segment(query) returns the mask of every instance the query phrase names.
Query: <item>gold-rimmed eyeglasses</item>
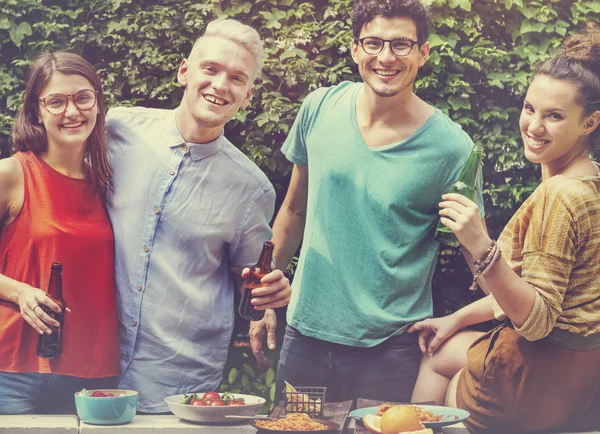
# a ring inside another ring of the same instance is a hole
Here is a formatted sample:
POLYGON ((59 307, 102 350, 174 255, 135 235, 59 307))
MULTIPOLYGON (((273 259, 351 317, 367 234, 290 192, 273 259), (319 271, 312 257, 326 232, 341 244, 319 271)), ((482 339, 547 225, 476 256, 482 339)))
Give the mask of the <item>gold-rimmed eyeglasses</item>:
POLYGON ((61 115, 65 113, 68 103, 68 98, 70 97, 78 110, 83 111, 91 110, 96 104, 97 100, 97 91, 90 89, 83 89, 69 95, 58 93, 51 94, 43 98, 39 98, 38 101, 41 102, 48 112, 53 115, 61 115))
POLYGON ((405 56, 409 54, 414 46, 418 44, 418 41, 413 40, 406 38, 400 38, 391 40, 387 40, 376 37, 365 37, 356 40, 356 42, 360 44, 365 53, 371 55, 377 55, 383 51, 386 42, 390 44, 390 48, 393 54, 399 57, 405 56))

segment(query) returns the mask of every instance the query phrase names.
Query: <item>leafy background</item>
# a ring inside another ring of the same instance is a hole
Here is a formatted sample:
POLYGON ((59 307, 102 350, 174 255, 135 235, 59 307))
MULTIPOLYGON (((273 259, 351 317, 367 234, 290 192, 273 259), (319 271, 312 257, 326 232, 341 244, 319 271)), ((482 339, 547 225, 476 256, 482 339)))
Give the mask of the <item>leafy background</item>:
MULTIPOLYGON (((291 168, 279 150, 304 97, 317 87, 333 85, 343 80, 360 80, 348 52, 351 40, 350 22, 351 0, 315 0, 311 2, 288 0, 1 0, 0 5, 0 158, 11 154, 10 131, 16 111, 22 100, 26 69, 40 51, 67 50, 81 54, 96 67, 104 83, 108 105, 142 105, 151 107, 174 108, 182 97, 182 89, 176 82, 176 68, 208 21, 217 17, 233 17, 258 29, 265 42, 267 56, 263 75, 251 104, 226 125, 226 135, 266 172, 277 189, 279 204, 285 194, 291 168)), ((486 151, 484 170, 487 225, 493 237, 497 236, 508 219, 538 183, 538 169, 524 160, 518 133, 519 108, 534 64, 548 57, 569 31, 582 26, 586 20, 600 21, 600 2, 584 0, 425 0, 432 10, 431 56, 416 82, 417 92, 422 98, 441 109, 462 126, 486 151)), ((274 393, 274 370, 261 372, 256 367, 244 336, 247 325, 240 322, 236 328, 222 389, 254 393, 267 397, 271 406, 274 393)), ((467 290, 471 278, 463 259, 455 250, 442 249, 434 282, 435 313, 440 315, 456 309, 480 296, 467 290)), ((268 355, 275 364, 277 351, 268 355)))

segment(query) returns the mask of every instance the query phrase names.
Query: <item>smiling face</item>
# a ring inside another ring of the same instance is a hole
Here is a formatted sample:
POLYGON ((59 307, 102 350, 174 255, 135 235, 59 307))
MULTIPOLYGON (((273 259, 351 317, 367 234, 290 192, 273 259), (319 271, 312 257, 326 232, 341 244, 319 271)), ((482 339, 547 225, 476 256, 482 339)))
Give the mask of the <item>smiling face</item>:
POLYGON ((240 107, 247 107, 254 90, 253 82, 257 64, 253 56, 248 50, 234 42, 220 37, 208 36, 201 39, 194 48, 189 58, 182 61, 178 73, 178 82, 186 88, 181 107, 185 113, 185 118, 194 122, 200 128, 221 130, 226 122, 235 116, 240 107))
MULTIPOLYGON (((67 106, 64 113, 57 115, 52 114, 44 107, 44 103, 39 102, 37 115, 39 123, 44 126, 48 144, 48 149, 59 147, 68 147, 79 148, 84 147, 97 122, 98 110, 97 104, 89 110, 84 111, 77 108, 70 95, 67 99, 67 106)), ((47 104, 52 104, 52 94, 58 94, 71 95, 84 89, 94 89, 91 83, 82 76, 74 74, 66 75, 60 72, 55 71, 47 85, 40 91, 39 98, 46 98, 47 104)))
MULTIPOLYGON (((429 56, 429 46, 428 42, 413 47, 409 54, 403 57, 398 57, 391 52, 389 43, 385 43, 384 50, 377 55, 370 55, 364 52, 359 42, 352 41, 352 58, 358 66, 359 72, 367 87, 379 97, 391 97, 404 92, 412 92, 412 87, 417 75, 418 69, 423 66, 429 56)), ((417 41, 417 31, 415 23, 411 18, 403 17, 386 18, 378 16, 363 27, 359 38, 370 37, 376 37, 386 40, 406 38, 417 41)))
POLYGON ((560 173, 562 169, 578 155, 589 148, 589 135, 593 130, 596 124, 593 117, 585 116, 583 106, 577 102, 578 90, 577 85, 565 80, 560 80, 544 75, 537 75, 532 82, 527 92, 520 118, 520 128, 524 146, 525 158, 534 163, 540 163, 549 168, 552 173, 560 173))

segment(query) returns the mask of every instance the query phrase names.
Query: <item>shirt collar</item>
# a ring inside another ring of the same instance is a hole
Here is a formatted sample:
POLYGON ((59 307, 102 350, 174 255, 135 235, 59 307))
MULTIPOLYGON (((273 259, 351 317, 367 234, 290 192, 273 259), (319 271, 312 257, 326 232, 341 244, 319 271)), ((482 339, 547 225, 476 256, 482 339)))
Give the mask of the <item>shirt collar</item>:
POLYGON ((176 110, 171 110, 171 123, 172 127, 168 134, 170 146, 172 148, 178 147, 183 150, 189 149, 190 157, 195 161, 209 157, 217 153, 221 148, 223 137, 223 130, 215 140, 207 143, 196 143, 186 142, 179 131, 176 124, 175 115, 176 110))

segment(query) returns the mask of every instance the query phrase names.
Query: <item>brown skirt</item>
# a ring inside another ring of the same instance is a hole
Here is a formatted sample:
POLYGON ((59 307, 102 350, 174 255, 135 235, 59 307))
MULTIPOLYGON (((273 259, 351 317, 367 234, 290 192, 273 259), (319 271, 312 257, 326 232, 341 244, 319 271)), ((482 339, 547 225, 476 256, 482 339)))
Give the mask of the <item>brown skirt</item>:
POLYGON ((528 341, 508 326, 502 325, 479 338, 468 350, 468 365, 460 376, 457 391, 457 406, 468 411, 472 415, 464 422, 470 433, 494 433, 511 434, 556 431, 591 430, 600 428, 600 350, 578 351, 561 347, 543 340, 537 341, 528 341))

